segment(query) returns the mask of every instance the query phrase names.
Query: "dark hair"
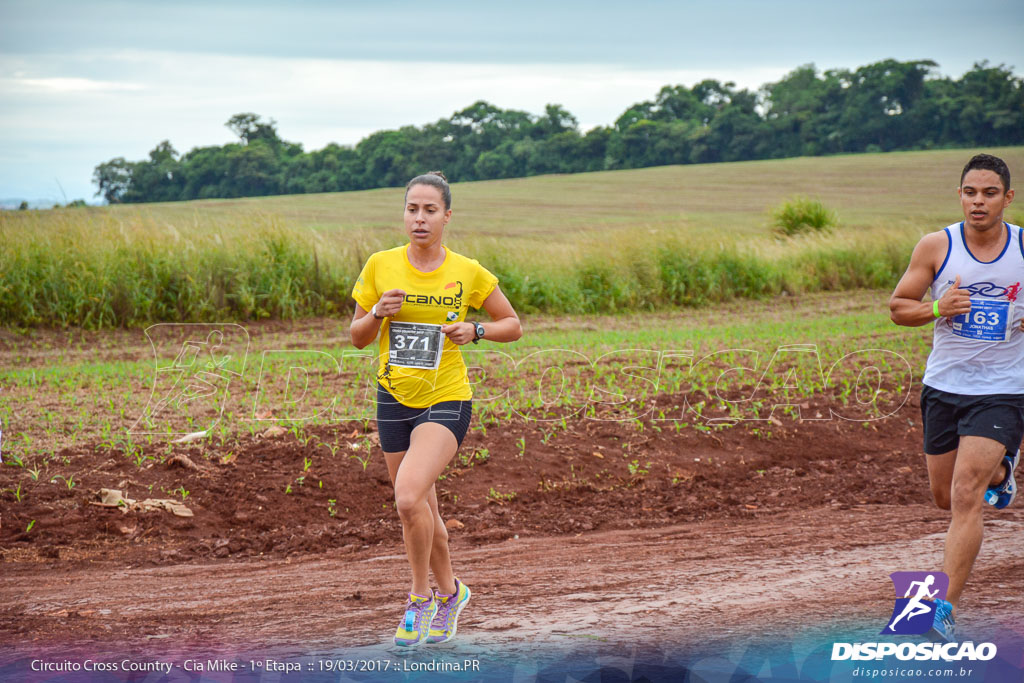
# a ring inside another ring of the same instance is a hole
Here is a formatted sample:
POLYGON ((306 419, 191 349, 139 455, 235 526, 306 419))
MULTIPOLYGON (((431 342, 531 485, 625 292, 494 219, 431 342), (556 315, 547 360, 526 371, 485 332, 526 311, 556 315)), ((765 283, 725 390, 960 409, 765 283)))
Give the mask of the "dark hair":
POLYGON ((449 184, 443 172, 439 171, 431 171, 425 174, 419 175, 411 179, 406 186, 406 199, 408 194, 408 190, 415 185, 426 185, 434 187, 440 190, 444 201, 446 211, 451 208, 451 192, 449 184))
POLYGON ((978 154, 971 158, 965 166, 961 175, 960 183, 962 186, 965 175, 971 170, 987 170, 995 172, 1000 178, 1002 182, 1004 193, 1009 191, 1011 178, 1009 170, 1005 162, 1001 159, 992 155, 986 154, 978 154))

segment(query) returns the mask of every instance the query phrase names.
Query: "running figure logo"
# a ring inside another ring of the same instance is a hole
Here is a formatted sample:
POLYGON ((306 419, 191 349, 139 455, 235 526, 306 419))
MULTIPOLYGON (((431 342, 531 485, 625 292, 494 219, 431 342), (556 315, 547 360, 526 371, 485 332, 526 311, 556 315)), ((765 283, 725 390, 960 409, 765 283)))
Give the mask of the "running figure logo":
POLYGON ((948 576, 942 572, 895 572, 890 575, 894 585, 896 597, 891 619, 881 634, 886 635, 898 634, 904 635, 925 634, 933 625, 937 599, 945 599, 949 581, 948 576))
POLYGON ((145 333, 153 348, 155 363, 153 385, 148 403, 128 432, 138 434, 185 434, 212 429, 219 421, 231 397, 228 387, 231 382, 243 376, 249 343, 248 331, 236 324, 204 324, 160 323, 146 328, 145 333))

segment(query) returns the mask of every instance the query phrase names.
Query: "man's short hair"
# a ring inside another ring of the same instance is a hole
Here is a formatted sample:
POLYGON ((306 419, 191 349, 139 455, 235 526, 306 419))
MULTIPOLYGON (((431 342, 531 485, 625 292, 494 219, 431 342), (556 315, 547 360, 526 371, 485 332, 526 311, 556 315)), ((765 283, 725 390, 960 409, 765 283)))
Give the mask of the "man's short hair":
POLYGON ((992 155, 986 154, 978 154, 971 158, 964 167, 961 175, 960 184, 963 185, 963 180, 967 173, 972 170, 987 170, 995 172, 1000 178, 1002 182, 1004 193, 1010 189, 1010 183, 1011 179, 1009 170, 1005 162, 1001 159, 992 155))

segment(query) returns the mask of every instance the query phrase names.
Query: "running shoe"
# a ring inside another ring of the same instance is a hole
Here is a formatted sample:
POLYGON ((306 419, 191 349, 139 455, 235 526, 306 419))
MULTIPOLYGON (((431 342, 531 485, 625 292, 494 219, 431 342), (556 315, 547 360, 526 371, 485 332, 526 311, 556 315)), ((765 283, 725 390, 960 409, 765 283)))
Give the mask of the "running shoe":
POLYGON ((427 639, 427 643, 440 643, 448 641, 456 635, 458 617, 467 604, 471 596, 470 589, 456 578, 456 592, 452 595, 437 594, 438 609, 431 625, 427 639))
POLYGON ((952 612, 953 609, 951 603, 942 599, 937 599, 933 625, 927 635, 933 640, 948 642, 955 642, 955 624, 952 612))
POLYGON ((1016 495, 1017 487, 1015 480, 1014 473, 1020 457, 1019 449, 1013 456, 1007 455, 1004 456, 1004 462, 1007 468, 1007 474, 1003 481, 998 485, 988 488, 985 493, 985 501, 997 509, 1001 509, 1006 507, 1012 503, 1016 495))
POLYGON ((415 647, 426 641, 432 622, 437 611, 437 602, 432 595, 428 597, 410 593, 405 613, 395 634, 394 641, 396 645, 406 647, 415 647))

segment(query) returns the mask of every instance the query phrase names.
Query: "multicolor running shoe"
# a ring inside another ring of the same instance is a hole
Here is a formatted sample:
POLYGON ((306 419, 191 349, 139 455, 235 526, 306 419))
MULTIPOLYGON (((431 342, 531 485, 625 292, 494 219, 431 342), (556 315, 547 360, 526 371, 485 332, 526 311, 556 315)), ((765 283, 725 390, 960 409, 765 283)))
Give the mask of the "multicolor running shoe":
POLYGON ((952 613, 953 609, 951 603, 942 599, 937 599, 933 625, 927 635, 933 640, 948 642, 955 642, 955 623, 952 613))
POLYGON ((1004 456, 1004 463, 1007 468, 1007 474, 1003 481, 999 484, 995 486, 987 488, 985 495, 985 501, 996 508, 1001 509, 1006 507, 1012 503, 1016 495, 1017 487, 1015 480, 1014 473, 1020 457, 1019 449, 1012 457, 1008 454, 1004 456))
POLYGON ((468 603, 471 593, 468 587, 457 579, 455 579, 456 589, 455 594, 451 595, 437 594, 438 610, 431 624, 427 639, 428 643, 440 643, 448 641, 456 635, 458 616, 468 603))
POLYGON ((437 611, 437 602, 432 595, 428 597, 410 593, 405 613, 395 634, 394 641, 397 646, 414 647, 426 642, 432 622, 437 611))

